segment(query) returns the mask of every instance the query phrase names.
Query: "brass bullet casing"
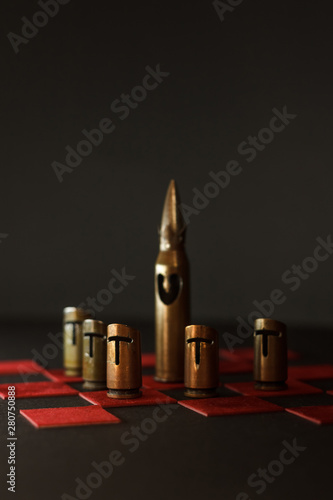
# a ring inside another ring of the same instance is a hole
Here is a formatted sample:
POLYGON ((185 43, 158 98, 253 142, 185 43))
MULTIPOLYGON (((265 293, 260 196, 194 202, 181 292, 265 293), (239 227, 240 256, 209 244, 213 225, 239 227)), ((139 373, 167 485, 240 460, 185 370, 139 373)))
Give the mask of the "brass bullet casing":
POLYGON ((91 317, 91 315, 81 308, 71 307, 66 307, 63 311, 63 361, 64 371, 67 376, 80 376, 82 373, 82 357, 83 353, 82 330, 82 324, 84 320, 91 317))
POLYGON ((156 360, 155 379, 164 382, 175 382, 182 381, 184 377, 184 330, 190 321, 189 265, 184 246, 186 225, 179 208, 180 200, 174 180, 171 180, 165 200, 160 229, 160 246, 155 268, 155 342, 156 360))
POLYGON ((124 399, 140 397, 141 393, 140 389, 142 384, 141 343, 139 331, 126 325, 118 324, 109 324, 107 328, 107 380, 108 396, 112 398, 124 399))
POLYGON ((106 325, 101 321, 93 319, 87 319, 82 323, 83 343, 83 365, 82 374, 84 381, 83 387, 86 389, 99 390, 106 389, 106 325))
POLYGON ((286 325, 281 322, 268 318, 260 318, 255 320, 254 325, 254 374, 255 388, 263 390, 280 390, 286 387, 285 381, 287 380, 288 376, 287 342, 286 329, 286 325))
POLYGON ((210 327, 201 325, 190 325, 185 328, 185 375, 184 379, 185 387, 185 395, 194 398, 204 398, 216 396, 216 389, 219 384, 219 353, 218 332, 214 329, 210 327))

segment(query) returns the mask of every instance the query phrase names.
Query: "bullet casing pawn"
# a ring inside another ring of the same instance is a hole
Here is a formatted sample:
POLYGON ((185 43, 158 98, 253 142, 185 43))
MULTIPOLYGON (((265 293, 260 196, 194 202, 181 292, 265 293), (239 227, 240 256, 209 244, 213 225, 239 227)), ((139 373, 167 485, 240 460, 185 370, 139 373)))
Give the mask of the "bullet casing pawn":
POLYGON ((216 390, 219 384, 219 353, 218 332, 214 329, 210 327, 202 325, 190 325, 185 328, 185 374, 184 378, 185 388, 185 395, 194 398, 206 398, 216 396, 216 390))
POLYGON ((84 381, 83 387, 86 389, 97 390, 101 390, 106 389, 106 335, 107 329, 105 324, 101 321, 93 319, 87 319, 82 323, 83 341, 83 367, 82 374, 84 381))
POLYGON ((109 324, 107 330, 107 386, 108 390, 107 395, 111 398, 121 399, 136 398, 141 396, 142 376, 141 347, 140 331, 126 325, 118 324, 109 324))
POLYGON ((72 307, 66 307, 63 312, 63 363, 65 375, 70 376, 80 376, 82 372, 83 343, 82 332, 82 324, 84 320, 90 318, 91 316, 88 312, 80 308, 72 307))
POLYGON ((282 390, 286 388, 286 381, 288 377, 287 339, 286 332, 286 325, 281 322, 268 318, 257 318, 254 323, 254 374, 255 388, 261 390, 282 390))

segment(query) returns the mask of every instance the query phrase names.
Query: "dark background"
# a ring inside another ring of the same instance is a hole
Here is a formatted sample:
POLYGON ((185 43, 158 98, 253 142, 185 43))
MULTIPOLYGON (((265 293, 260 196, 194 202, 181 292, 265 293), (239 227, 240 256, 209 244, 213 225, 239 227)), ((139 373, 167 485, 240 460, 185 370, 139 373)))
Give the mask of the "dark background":
POLYGON ((293 293, 281 282, 281 274, 313 253, 318 235, 325 239, 331 232, 332 184, 333 175, 331 164, 332 57, 331 3, 244 1, 221 21, 211 1, 138 2, 74 1, 60 7, 58 14, 15 54, 6 34, 12 32, 21 35, 24 15, 30 20, 40 8, 36 1, 1 2, 1 77, 2 141, 0 215, 0 232, 9 236, 0 240, 1 283, 0 292, 0 315, 5 320, 53 318, 60 323, 63 306, 77 305, 107 286, 111 269, 125 270, 136 278, 100 312, 99 317, 111 323, 153 319, 153 268, 158 249, 157 231, 166 190, 171 177, 176 179, 183 202, 191 206, 194 187, 202 191, 212 171, 224 169, 229 160, 238 160, 243 170, 200 214, 191 216, 186 243, 192 270, 192 290, 193 320, 236 324, 237 315, 245 317, 254 310, 253 301, 266 299, 274 288, 282 288, 288 298, 272 315, 288 323, 330 325, 333 319, 331 292, 332 256, 293 293), (83 138, 81 130, 95 128, 105 116, 112 119, 117 128, 60 183, 51 166, 53 161, 64 163, 67 145, 74 147, 83 138), (239 144, 268 124, 274 108, 283 109, 298 116, 250 163, 236 151, 239 144), (141 83, 148 66, 157 67, 171 74, 123 121, 109 109, 111 102, 141 83))

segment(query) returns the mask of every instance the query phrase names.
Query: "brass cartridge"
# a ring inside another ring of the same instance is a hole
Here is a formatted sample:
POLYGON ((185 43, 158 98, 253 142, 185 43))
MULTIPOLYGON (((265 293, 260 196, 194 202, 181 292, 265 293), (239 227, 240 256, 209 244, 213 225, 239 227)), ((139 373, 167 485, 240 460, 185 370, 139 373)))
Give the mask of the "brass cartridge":
POLYGON ((280 390, 286 387, 285 381, 287 380, 288 376, 287 344, 286 325, 281 322, 268 318, 260 318, 255 320, 254 325, 254 374, 255 388, 263 390, 280 390))
POLYGON ((141 396, 142 374, 141 351, 140 332, 137 330, 126 325, 118 324, 109 324, 107 330, 107 380, 108 396, 112 398, 135 398, 141 396))
POLYGON ((82 372, 83 343, 82 338, 82 324, 84 320, 91 317, 91 315, 81 308, 71 307, 66 307, 63 312, 63 363, 65 374, 68 376, 80 376, 82 372))
POLYGON ((190 397, 199 398, 204 398, 216 396, 216 389, 219 384, 219 355, 218 332, 214 329, 210 327, 201 325, 190 325, 185 328, 185 375, 184 379, 185 385, 185 395, 190 397))
POLYGON ((106 325, 101 321, 93 319, 87 319, 82 323, 83 339, 83 367, 82 374, 84 381, 83 387, 86 389, 99 390, 106 389, 106 325))

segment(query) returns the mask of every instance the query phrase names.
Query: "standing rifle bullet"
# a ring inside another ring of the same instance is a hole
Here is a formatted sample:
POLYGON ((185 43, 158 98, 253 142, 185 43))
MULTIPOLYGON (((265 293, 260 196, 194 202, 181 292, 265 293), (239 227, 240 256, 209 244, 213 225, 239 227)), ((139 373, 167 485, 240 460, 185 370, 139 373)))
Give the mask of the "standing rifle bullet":
POLYGON ((155 267, 155 335, 156 367, 155 378, 160 381, 167 382, 173 382, 182 381, 184 377, 184 331, 190 320, 189 293, 189 266, 184 244, 186 226, 179 208, 180 200, 174 179, 170 183, 166 196, 159 233, 160 239, 159 252, 155 267))

